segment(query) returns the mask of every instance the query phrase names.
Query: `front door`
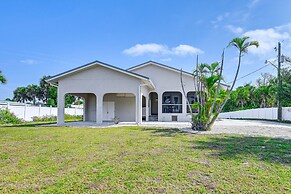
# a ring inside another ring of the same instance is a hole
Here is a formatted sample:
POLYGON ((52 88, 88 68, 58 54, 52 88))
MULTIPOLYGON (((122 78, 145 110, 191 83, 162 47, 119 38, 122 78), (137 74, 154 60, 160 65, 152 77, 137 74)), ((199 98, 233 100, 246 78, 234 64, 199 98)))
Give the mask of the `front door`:
POLYGON ((115 112, 114 114, 115 109, 115 105, 114 102, 103 102, 103 120, 106 121, 113 121, 113 120, 115 116, 115 112))

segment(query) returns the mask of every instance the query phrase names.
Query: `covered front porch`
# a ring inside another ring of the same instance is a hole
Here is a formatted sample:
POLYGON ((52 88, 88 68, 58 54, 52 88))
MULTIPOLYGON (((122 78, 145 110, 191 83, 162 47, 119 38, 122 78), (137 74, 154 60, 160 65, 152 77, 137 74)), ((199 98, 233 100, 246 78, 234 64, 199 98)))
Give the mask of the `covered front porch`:
POLYGON ((97 124, 101 124, 106 121, 134 122, 140 124, 142 120, 142 96, 148 97, 148 91, 155 88, 151 80, 147 77, 103 63, 99 61, 95 61, 54 76, 46 80, 50 83, 58 87, 58 125, 62 125, 65 124, 64 116, 65 100, 65 95, 69 94, 78 96, 84 98, 84 109, 83 122, 94 122, 97 124))
POLYGON ((131 123, 141 123, 141 107, 141 103, 137 97, 136 99, 136 94, 130 93, 107 93, 103 94, 87 93, 75 93, 71 92, 64 95, 59 95, 58 110, 58 125, 66 125, 65 120, 64 111, 65 105, 64 101, 67 94, 73 95, 78 97, 82 97, 83 101, 83 120, 80 125, 88 123, 94 123, 100 125, 110 123, 128 122, 131 123))

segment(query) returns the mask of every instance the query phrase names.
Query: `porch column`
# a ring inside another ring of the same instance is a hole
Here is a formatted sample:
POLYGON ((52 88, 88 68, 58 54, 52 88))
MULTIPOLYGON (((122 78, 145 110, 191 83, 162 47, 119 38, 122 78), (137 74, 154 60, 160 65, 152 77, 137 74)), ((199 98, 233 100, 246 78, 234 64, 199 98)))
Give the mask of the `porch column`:
POLYGON ((83 98, 84 99, 83 104, 83 121, 84 123, 87 119, 87 108, 88 98, 86 94, 83 98))
POLYGON ((163 93, 161 92, 158 93, 157 91, 158 99, 158 121, 164 121, 164 119, 162 111, 162 103, 163 93))
POLYGON ((149 97, 145 97, 146 101, 146 121, 150 120, 149 119, 149 97))
POLYGON ((103 120, 103 94, 102 94, 97 95, 96 93, 96 123, 98 124, 102 124, 103 120))
POLYGON ((182 114, 183 112, 186 116, 187 112, 187 100, 185 96, 184 96, 182 92, 181 91, 182 95, 182 114))
POLYGON ((57 124, 60 125, 64 124, 65 123, 64 119, 65 109, 64 110, 65 102, 65 94, 62 93, 59 88, 61 87, 58 87, 58 106, 57 110, 58 108, 57 115, 57 124))
POLYGON ((138 125, 141 124, 142 120, 142 97, 140 89, 140 85, 138 91, 136 94, 136 122, 138 125))

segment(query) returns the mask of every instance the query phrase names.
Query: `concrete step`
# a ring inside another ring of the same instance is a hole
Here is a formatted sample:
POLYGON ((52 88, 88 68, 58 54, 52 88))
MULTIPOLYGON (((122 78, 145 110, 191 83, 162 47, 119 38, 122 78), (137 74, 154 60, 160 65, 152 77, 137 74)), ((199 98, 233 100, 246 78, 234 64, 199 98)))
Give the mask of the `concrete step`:
POLYGON ((150 115, 149 117, 149 121, 158 121, 158 116, 156 115, 150 115))

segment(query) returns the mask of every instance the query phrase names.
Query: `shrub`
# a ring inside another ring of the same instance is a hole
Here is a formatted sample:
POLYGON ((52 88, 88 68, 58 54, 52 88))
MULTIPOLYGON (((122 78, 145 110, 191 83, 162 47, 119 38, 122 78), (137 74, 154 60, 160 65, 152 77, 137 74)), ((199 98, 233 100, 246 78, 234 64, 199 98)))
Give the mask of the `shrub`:
POLYGON ((73 115, 65 114, 65 120, 72 120, 76 121, 74 120, 78 121, 83 119, 83 116, 81 115, 73 115))
POLYGON ((56 116, 44 115, 46 116, 42 116, 40 117, 36 116, 32 117, 33 122, 41 122, 52 121, 56 121, 57 119, 57 117, 56 116))
POLYGON ((23 122, 22 120, 18 118, 12 113, 7 109, 3 110, 0 110, 0 124, 18 124, 23 122))
MULTIPOLYGON (((33 122, 42 122, 53 121, 57 121, 57 116, 44 115, 46 116, 42 116, 40 117, 36 116, 32 117, 33 122)), ((75 115, 77 116, 73 115, 65 114, 65 120, 72 120, 77 121, 82 120, 83 116, 82 118, 82 115, 75 115)))
POLYGON ((50 98, 47 100, 47 106, 51 106, 56 107, 56 104, 54 99, 50 98))

